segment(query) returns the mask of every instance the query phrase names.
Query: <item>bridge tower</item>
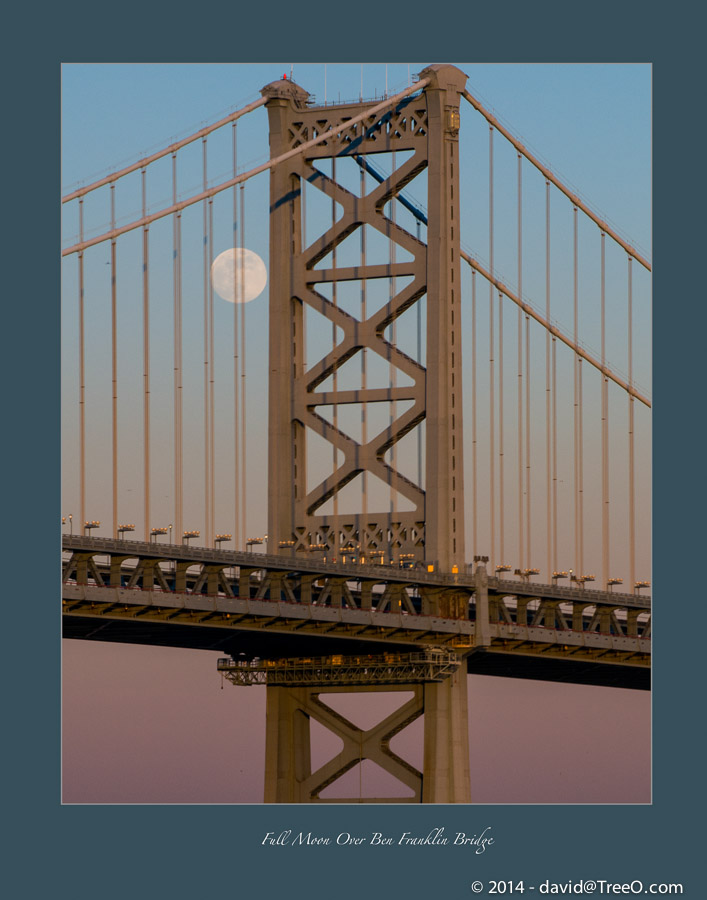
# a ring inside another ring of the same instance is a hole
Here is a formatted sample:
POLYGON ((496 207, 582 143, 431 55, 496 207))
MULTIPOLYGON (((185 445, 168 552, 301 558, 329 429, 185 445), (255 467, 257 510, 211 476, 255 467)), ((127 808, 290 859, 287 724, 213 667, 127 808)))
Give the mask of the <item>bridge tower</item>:
MULTIPOLYGON (((459 102, 467 77, 452 65, 433 65, 420 72, 420 90, 351 126, 346 123, 365 112, 372 103, 313 105, 306 90, 285 79, 263 87, 269 116, 271 158, 278 157, 326 132, 330 137, 270 169, 269 498, 269 552, 336 557, 344 547, 366 561, 382 559, 394 565, 403 556, 432 564, 437 571, 452 573, 465 565, 462 420, 461 284, 459 242, 459 102), (365 348, 408 377, 406 386, 362 384, 358 390, 337 390, 335 373, 365 348), (371 228, 408 253, 409 261, 369 264, 363 252, 358 265, 336 266, 336 248, 364 226, 371 228), (408 183, 427 170, 427 242, 399 225, 386 209, 408 183), (398 511, 373 491, 355 513, 323 514, 322 508, 359 475, 388 485, 414 508, 398 511), (402 352, 384 335, 400 316, 426 296, 426 366, 402 352), (393 411, 388 428, 358 442, 338 427, 336 411, 351 403, 367 405, 386 401, 393 411), (355 316, 336 303, 336 287, 344 282, 360 281, 363 290, 382 277, 393 286, 389 301, 369 315, 355 316), (389 450, 424 421, 426 457, 424 487, 399 472, 389 450), (303 182, 315 187, 341 206, 343 214, 317 235, 303 234, 303 182), (311 307, 340 330, 336 345, 309 368, 305 367, 305 307, 311 307), (332 444, 343 456, 330 475, 314 485, 307 484, 307 429, 332 444), (374 176, 375 186, 358 197, 336 179, 348 158, 374 176), (397 154, 391 175, 382 177, 375 166, 376 153, 397 154), (316 411, 322 405, 334 410, 333 422, 316 411), (395 412, 398 401, 408 401, 402 414, 395 412), (406 283, 396 291, 396 278, 406 283)), ((422 802, 469 802, 466 677, 458 673, 441 682, 414 688, 425 717, 422 802)), ((308 777, 308 710, 313 704, 305 688, 268 687, 266 798, 273 802, 307 802, 297 787, 308 777)), ((466 616, 466 598, 458 604, 459 616, 466 616)))

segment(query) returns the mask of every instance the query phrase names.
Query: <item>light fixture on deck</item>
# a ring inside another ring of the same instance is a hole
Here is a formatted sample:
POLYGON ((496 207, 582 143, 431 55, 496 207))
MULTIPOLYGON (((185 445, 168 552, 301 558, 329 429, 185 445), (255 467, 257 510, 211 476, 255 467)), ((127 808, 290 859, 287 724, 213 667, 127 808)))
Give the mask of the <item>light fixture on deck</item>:
POLYGON ((215 545, 225 542, 232 541, 232 534, 224 533, 222 534, 215 534, 214 541, 215 545))
POLYGON ((570 572, 564 571, 553 571, 552 576, 552 584, 556 585, 558 580, 569 577, 570 572))
POLYGON ((596 579, 594 574, 585 574, 583 575, 579 575, 574 578, 574 581, 582 588, 586 582, 592 582, 596 579))
POLYGON ((100 521, 96 520, 90 520, 84 522, 84 535, 88 530, 89 534, 91 530, 100 527, 100 521))
POLYGON ((634 585, 634 593, 639 593, 641 589, 645 588, 650 587, 650 581, 637 581, 634 585))
POLYGON ((619 585, 623 584, 623 578, 609 578, 607 582, 607 588, 610 592, 612 590, 614 585, 619 585))
POLYGON ((504 573, 512 571, 512 567, 507 564, 499 564, 495 566, 495 572, 497 577, 499 577, 504 573))
POLYGON ((119 536, 121 536, 127 532, 135 532, 135 524, 119 524, 117 530, 119 536))
POLYGON ((169 529, 166 527, 156 527, 151 529, 150 534, 150 540, 152 541, 153 537, 156 541, 157 536, 162 535, 166 535, 169 533, 169 529))
POLYGON ((182 543, 188 545, 190 538, 200 537, 200 530, 191 530, 189 531, 184 531, 182 538, 182 543))
POLYGON ((531 576, 538 575, 540 570, 536 568, 527 568, 523 569, 515 569, 514 574, 520 577, 523 581, 528 582, 531 576))

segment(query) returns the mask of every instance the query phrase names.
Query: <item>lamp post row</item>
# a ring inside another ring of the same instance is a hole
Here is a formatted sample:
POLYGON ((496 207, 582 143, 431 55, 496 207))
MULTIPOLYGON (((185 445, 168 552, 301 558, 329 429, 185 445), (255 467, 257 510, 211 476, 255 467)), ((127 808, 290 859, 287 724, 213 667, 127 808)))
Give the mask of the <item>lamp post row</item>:
MULTIPOLYGON (((556 585, 559 580, 569 578, 570 582, 581 588, 587 583, 595 581, 595 574, 575 574, 572 569, 552 572, 552 584, 556 585)), ((511 572, 525 582, 529 582, 531 577, 540 574, 538 568, 513 569, 509 564, 499 564, 495 566, 495 577, 500 577, 507 572, 511 572)), ((168 544, 172 543, 173 524, 167 526, 152 528, 150 532, 150 543, 160 536, 169 535, 168 544)), ((251 553, 254 546, 263 544, 268 538, 267 534, 261 537, 251 537, 246 540, 246 548, 251 553)), ((200 536, 200 530, 187 530, 182 533, 182 544, 188 544, 190 540, 200 536)), ((214 541, 215 546, 232 540, 232 534, 228 533, 215 534, 214 541)), ((120 536, 135 531, 135 524, 119 524, 117 531, 120 536)), ((86 520, 83 525, 84 535, 102 524, 97 520, 86 520)), ((633 586, 635 594, 650 586, 650 581, 636 581, 633 586)), ((611 577, 607 582, 607 588, 610 592, 615 585, 623 585, 623 579, 611 577)), ((62 517, 62 527, 69 523, 71 536, 73 533, 73 514, 62 517)), ((475 555, 473 559, 475 563, 486 563, 490 560, 488 556, 475 555)), ((324 545, 310 545, 310 550, 324 550, 324 545)), ((281 545, 295 543, 291 542, 280 542, 281 545)))

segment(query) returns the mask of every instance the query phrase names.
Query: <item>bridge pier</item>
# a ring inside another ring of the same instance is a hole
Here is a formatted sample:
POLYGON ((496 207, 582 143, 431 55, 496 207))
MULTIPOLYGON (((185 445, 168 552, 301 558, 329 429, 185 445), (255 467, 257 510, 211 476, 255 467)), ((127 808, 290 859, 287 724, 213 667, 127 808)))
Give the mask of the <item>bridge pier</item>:
POLYGON ((266 742, 264 803, 297 803, 306 802, 306 786, 311 775, 310 721, 307 713, 309 689, 305 688, 286 688, 277 686, 266 688, 266 742))
POLYGON ((466 666, 462 668, 440 683, 352 686, 332 686, 300 687, 268 686, 266 705, 266 750, 264 799, 266 803, 307 803, 328 802, 320 797, 321 792, 355 766, 368 759, 390 774, 412 791, 409 797, 389 797, 331 798, 331 802, 363 802, 470 803, 470 786, 466 666), (333 692, 357 693, 364 692, 395 691, 412 692, 413 697, 367 730, 362 729, 321 701, 320 695, 333 692), (423 752, 424 756, 422 772, 393 752, 388 745, 393 737, 423 714, 424 718, 423 752), (344 741, 342 751, 316 771, 312 772, 310 724, 312 718, 344 741))
POLYGON ((424 740, 423 784, 422 803, 470 803, 470 779, 467 684, 466 666, 462 666, 458 671, 440 683, 432 683, 424 685, 424 703, 425 717, 424 740))

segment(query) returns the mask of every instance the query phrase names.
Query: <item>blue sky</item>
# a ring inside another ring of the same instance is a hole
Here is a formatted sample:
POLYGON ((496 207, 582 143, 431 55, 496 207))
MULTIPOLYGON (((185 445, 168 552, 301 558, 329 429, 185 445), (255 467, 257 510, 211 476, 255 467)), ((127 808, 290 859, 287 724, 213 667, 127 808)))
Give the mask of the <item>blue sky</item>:
MULTIPOLYGON (((264 84, 290 74, 320 102, 380 96, 403 88, 426 64, 273 64, 254 65, 68 64, 62 70, 62 178, 64 192, 136 160, 258 98, 264 84)), ((637 247, 650 251, 651 70, 649 65, 483 65, 458 63, 468 77, 468 88, 529 148, 637 247)), ((483 262, 488 262, 488 127, 479 114, 462 103, 462 244, 483 262)), ((129 304, 140 301, 139 236, 132 234, 119 241, 121 433, 133 425, 140 410, 130 410, 122 399, 139 392, 140 352, 129 304)), ((100 364, 108 358, 108 249, 104 246, 87 251, 89 355, 97 362, 89 399, 90 421, 107 426, 105 396, 109 371, 100 364)), ((515 253, 515 155, 497 135, 495 147, 495 269, 512 288, 517 284, 515 253)), ((544 184, 524 169, 524 295, 537 309, 544 309, 544 184)), ((569 202, 552 193, 553 318, 568 335, 572 330, 569 202)), ((267 292, 247 307, 251 412, 248 429, 256 448, 264 442, 262 407, 255 386, 266 382, 267 292)), ((598 231, 592 224, 583 236, 580 288, 588 294, 580 340, 599 356, 598 231)), ((615 285, 609 278, 607 358, 617 371, 626 373, 624 256, 607 256, 609 275, 616 274, 615 285)), ((648 393, 650 389, 650 281, 634 266, 634 377, 648 393)), ((246 244, 268 261, 267 195, 269 177, 264 172, 246 185, 246 244)), ((195 243, 193 271, 184 275, 194 300, 185 304, 186 327, 191 337, 186 350, 187 365, 193 363, 194 375, 184 388, 198 412, 198 343, 201 254, 195 243)), ((267 159, 267 115, 262 108, 240 121, 238 129, 238 170, 243 171, 267 159)), ((171 295, 168 287, 171 222, 165 219, 151 228, 151 266, 157 274, 160 250, 166 267, 163 283, 151 286, 153 315, 167 323, 171 295)), ((231 176, 230 128, 209 140, 208 184, 218 184, 231 176)), ((202 188, 201 148, 198 142, 180 152, 178 193, 184 197, 202 188)), ((169 404, 170 364, 165 355, 170 340, 164 329, 153 347, 153 390, 156 403, 169 404)), ((116 216, 119 223, 133 221, 142 212, 139 174, 117 183, 116 216)), ((147 183, 147 209, 157 210, 171 203, 170 159, 151 167, 147 183)), ((65 457, 71 457, 75 422, 75 354, 65 353, 65 457)), ((85 232, 89 235, 107 230, 110 218, 107 189, 85 201, 85 232)), ((67 351, 75 343, 75 264, 67 260, 64 291, 65 340, 67 351)), ((231 245, 231 201, 225 193, 220 199, 214 256, 231 245)), ((138 486, 123 478, 120 504, 122 517, 135 521, 138 486)), ((249 495, 250 525, 260 534, 266 530, 261 496, 249 495)), ((155 516, 170 520, 169 485, 156 485, 155 516)), ((65 206, 64 243, 73 243, 78 227, 76 203, 65 206)), ((93 497, 89 517, 108 520, 107 498, 93 497)), ((93 484, 104 484, 106 453, 93 460, 93 484)), ((198 242, 202 215, 196 206, 184 217, 198 242)), ((218 303, 219 332, 224 342, 230 311, 218 303)), ((75 478, 70 471, 65 487, 65 501, 75 506, 75 478)), ((420 186, 413 182, 408 191, 419 200, 420 186)), ((480 333, 487 327, 479 299, 480 333)), ((509 347, 512 343, 513 310, 509 310, 509 347)), ((139 471, 138 456, 124 471, 139 471)), ((161 424, 156 421, 154 441, 159 444, 161 424)), ((264 473, 259 470, 253 484, 264 484, 264 473)), ((254 465, 263 457, 256 450, 250 456, 254 465)), ((232 522, 222 522, 221 530, 232 530, 232 522)))

